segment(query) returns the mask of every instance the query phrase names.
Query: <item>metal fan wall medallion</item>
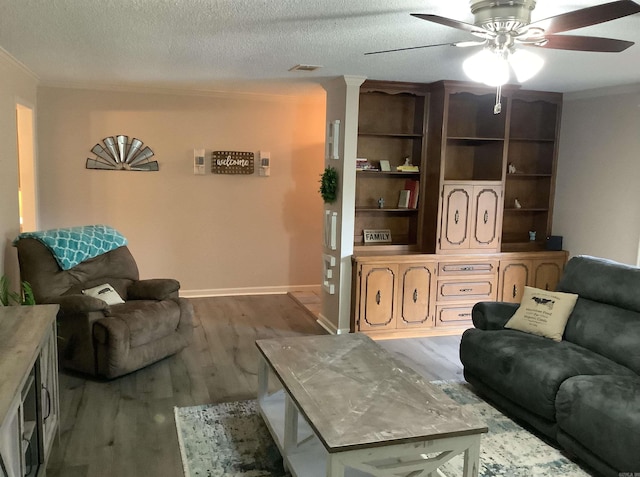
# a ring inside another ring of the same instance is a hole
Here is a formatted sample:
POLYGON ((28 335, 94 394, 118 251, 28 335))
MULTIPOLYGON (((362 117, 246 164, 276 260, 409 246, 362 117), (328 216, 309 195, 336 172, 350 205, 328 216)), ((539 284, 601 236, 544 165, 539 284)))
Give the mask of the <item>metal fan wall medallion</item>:
POLYGON ((98 143, 90 150, 96 155, 95 159, 87 158, 86 165, 86 169, 109 170, 155 171, 159 170, 158 162, 149 160, 154 154, 149 146, 144 146, 143 142, 136 138, 132 138, 130 143, 128 136, 122 135, 108 137, 103 139, 103 145, 98 143))

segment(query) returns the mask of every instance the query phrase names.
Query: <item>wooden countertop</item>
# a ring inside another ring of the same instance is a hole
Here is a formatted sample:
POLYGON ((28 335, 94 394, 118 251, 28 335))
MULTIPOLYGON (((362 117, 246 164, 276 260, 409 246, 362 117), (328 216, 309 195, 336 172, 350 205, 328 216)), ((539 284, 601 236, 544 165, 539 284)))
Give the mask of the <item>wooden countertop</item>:
POLYGON ((20 392, 39 353, 40 347, 56 318, 59 305, 37 305, 35 306, 14 306, 0 307, 0 425, 3 424, 16 397, 20 392))

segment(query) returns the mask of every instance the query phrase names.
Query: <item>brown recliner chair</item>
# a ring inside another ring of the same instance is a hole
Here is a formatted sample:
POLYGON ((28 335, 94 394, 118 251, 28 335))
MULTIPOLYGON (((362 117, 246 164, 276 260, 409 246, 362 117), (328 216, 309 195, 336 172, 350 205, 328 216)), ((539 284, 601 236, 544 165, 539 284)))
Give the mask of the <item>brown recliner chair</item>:
POLYGON ((177 352, 187 346, 193 334, 193 307, 188 300, 178 297, 179 282, 172 279, 159 279, 139 280, 139 272, 135 260, 125 245, 83 262, 68 270, 62 270, 49 249, 37 239, 25 238, 16 241, 21 277, 32 286, 37 304, 53 303, 61 305, 58 320, 59 352, 62 365, 66 368, 101 377, 114 378, 139 369, 177 352), (124 300, 123 304, 107 305, 103 300, 82 294, 82 290, 106 284, 110 284, 124 300))

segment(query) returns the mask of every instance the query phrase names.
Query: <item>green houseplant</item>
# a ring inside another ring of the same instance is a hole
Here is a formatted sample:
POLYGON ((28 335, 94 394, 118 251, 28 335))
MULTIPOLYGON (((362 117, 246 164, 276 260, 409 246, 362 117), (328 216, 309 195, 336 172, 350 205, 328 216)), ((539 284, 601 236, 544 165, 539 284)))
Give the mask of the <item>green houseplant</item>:
POLYGON ((32 287, 28 282, 24 281, 21 284, 21 288, 20 292, 13 292, 9 290, 9 281, 7 277, 3 275, 0 279, 0 304, 4 306, 15 305, 36 305, 32 287))
POLYGON ((338 184, 338 174, 336 169, 332 166, 328 166, 324 171, 324 172, 321 176, 319 193, 320 192, 324 202, 327 203, 331 203, 335 202, 337 198, 338 184))

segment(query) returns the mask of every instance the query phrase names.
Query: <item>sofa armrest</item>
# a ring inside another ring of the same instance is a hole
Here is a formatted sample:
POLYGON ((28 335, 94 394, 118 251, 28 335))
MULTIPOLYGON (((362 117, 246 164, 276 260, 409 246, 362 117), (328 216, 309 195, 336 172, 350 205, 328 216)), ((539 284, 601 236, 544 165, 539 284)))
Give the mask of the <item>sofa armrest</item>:
POLYGON ((45 298, 40 304, 56 304, 60 305, 60 311, 64 313, 81 314, 97 311, 104 311, 109 309, 109 305, 102 300, 90 296, 79 294, 72 294, 45 298))
POLYGON ((177 298, 180 287, 180 283, 176 280, 172 279, 147 279, 133 282, 127 289, 127 296, 129 300, 164 300, 170 298, 177 298))
POLYGON ((515 303, 499 302, 480 302, 473 306, 472 315, 473 324, 476 328, 486 330, 496 330, 503 329, 508 320, 511 318, 520 305, 515 303))

